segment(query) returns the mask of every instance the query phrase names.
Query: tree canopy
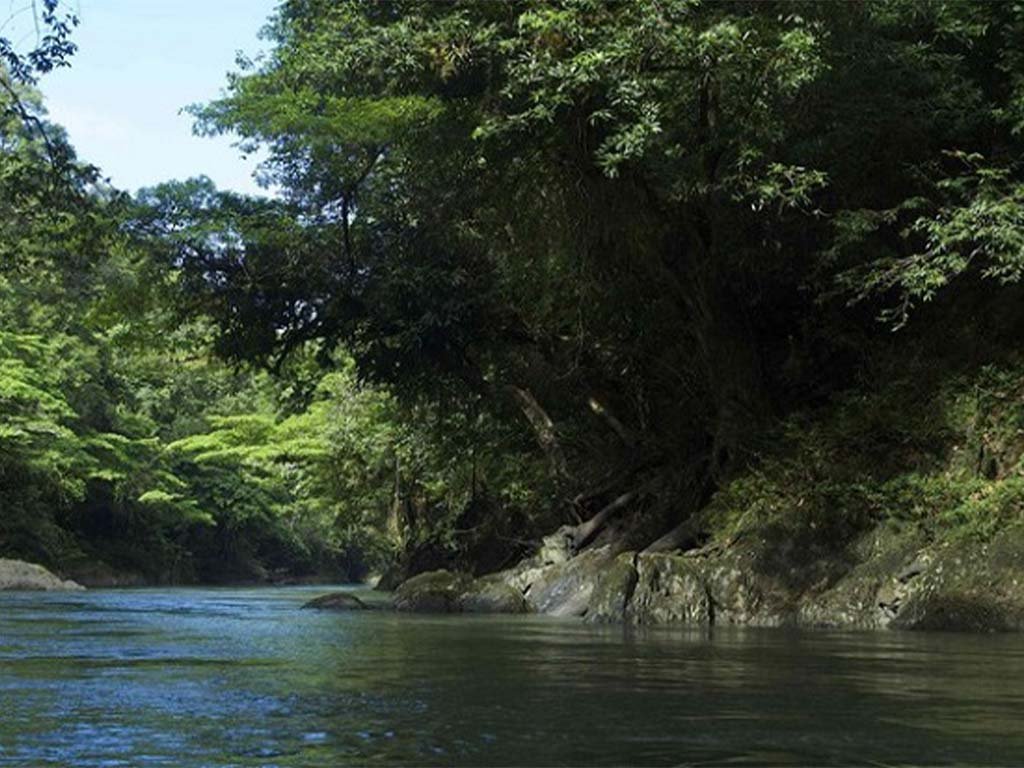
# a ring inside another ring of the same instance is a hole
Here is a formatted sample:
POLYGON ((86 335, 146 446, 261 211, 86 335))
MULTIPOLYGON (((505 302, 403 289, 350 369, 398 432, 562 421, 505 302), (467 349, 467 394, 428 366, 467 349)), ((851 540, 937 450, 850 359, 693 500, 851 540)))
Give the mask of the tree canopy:
MULTIPOLYGON (((558 1, 286 0, 266 26, 271 53, 240 65, 220 99, 192 107, 198 132, 234 134, 245 149, 266 149, 262 177, 281 194, 257 198, 219 191, 206 179, 166 183, 130 199, 103 186, 82 163, 61 186, 39 185, 46 147, 10 109, 3 124, 0 211, 5 317, 27 318, 1 334, 6 471, 37 475, 31 505, 125 515, 150 515, 181 551, 203 551, 211 525, 224 548, 272 535, 308 552, 320 546, 379 566, 397 560, 406 571, 455 563, 476 570, 500 566, 557 525, 571 525, 576 547, 677 548, 708 534, 705 512, 748 489, 794 435, 826 440, 807 423, 853 413, 851 394, 912 378, 923 402, 947 379, 1017 359, 1024 252, 1024 8, 1018 3, 870 1, 854 3, 559 0, 558 1)), ((15 82, 65 61, 73 21, 48 2, 42 19, 52 31, 26 59, 0 46, 15 82)), ((886 483, 897 470, 881 462, 871 482, 886 483)), ((43 119, 26 90, 18 103, 43 119)))

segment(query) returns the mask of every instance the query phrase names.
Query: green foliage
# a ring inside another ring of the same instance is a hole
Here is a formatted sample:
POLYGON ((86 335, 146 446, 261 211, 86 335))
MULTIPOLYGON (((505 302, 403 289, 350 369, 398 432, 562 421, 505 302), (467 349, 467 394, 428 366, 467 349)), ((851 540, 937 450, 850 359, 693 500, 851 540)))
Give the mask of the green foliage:
POLYGON ((37 17, 33 19, 36 30, 35 45, 25 50, 19 48, 23 40, 0 36, 0 77, 9 74, 16 82, 34 83, 38 74, 46 73, 57 67, 64 66, 76 49, 70 38, 72 31, 79 21, 73 13, 65 12, 60 0, 42 0, 39 8, 33 3, 29 9, 21 9, 11 14, 14 18, 28 10, 37 17))
POLYGON ((706 511, 706 523, 719 538, 728 539, 762 526, 781 525, 793 533, 815 530, 817 538, 842 546, 873 525, 883 521, 919 527, 935 538, 975 537, 984 540, 1008 526, 1024 523, 1024 405, 1020 364, 986 367, 966 375, 951 376, 930 394, 920 379, 901 382, 879 381, 870 392, 842 398, 816 412, 796 415, 787 420, 772 450, 753 468, 726 484, 706 511))
POLYGON ((1 491, 25 529, 39 513, 92 547, 137 536, 168 562, 230 563, 223 577, 347 557, 376 568, 403 557, 411 567, 499 565, 549 529, 592 516, 618 497, 633 500, 594 540, 622 536, 638 548, 700 514, 715 532, 733 535, 766 522, 844 542, 880 519, 982 536, 1019 518, 1016 367, 1023 243, 1024 12, 1019 3, 881 1, 849 4, 581 0, 478 2, 287 0, 267 25, 272 51, 231 75, 223 98, 193 108, 199 133, 236 134, 244 148, 266 150, 263 178, 282 191, 272 200, 219 192, 207 178, 163 184, 131 200, 103 187, 52 125, 43 134, 26 128, 25 114, 42 121, 38 99, 22 88, 0 119, 0 320, 1 491), (58 156, 64 179, 40 174, 58 156))
POLYGON ((74 457, 82 453, 84 446, 68 425, 75 415, 61 388, 63 375, 47 362, 61 353, 59 345, 35 336, 0 332, 0 405, 5 416, 0 428, 0 474, 7 476, 27 475, 40 478, 54 497, 76 497, 81 495, 84 478, 74 472, 74 457))
POLYGON ((182 268, 188 299, 217 323, 220 347, 239 359, 279 361, 312 341, 324 356, 344 347, 363 382, 386 388, 406 414, 439 421, 437 432, 422 435, 433 451, 416 478, 455 528, 461 466, 485 467, 489 494, 504 504, 547 507, 549 525, 594 512, 621 492, 641 493, 638 517, 669 525, 696 513, 714 491, 765 456, 782 422, 797 432, 788 441, 822 449, 772 466, 741 495, 762 496, 761 516, 799 503, 815 518, 845 517, 851 530, 881 513, 878 467, 860 458, 876 450, 923 457, 949 436, 912 405, 919 385, 909 382, 890 398, 855 393, 877 355, 894 356, 882 328, 865 324, 856 303, 898 325, 910 323, 914 306, 943 301, 953 326, 975 327, 963 300, 984 305, 977 281, 1019 282, 1020 241, 1021 10, 1016 4, 877 2, 843 5, 670 2, 305 2, 284 2, 267 31, 275 50, 231 77, 226 97, 196 110, 202 132, 234 132, 270 153, 263 171, 287 198, 268 215, 206 190, 159 189, 151 201, 154 238, 175 244, 167 258, 182 268), (794 414, 826 399, 840 402, 826 424, 801 424, 794 414), (803 501, 772 478, 793 474, 793 488, 814 489, 803 501))

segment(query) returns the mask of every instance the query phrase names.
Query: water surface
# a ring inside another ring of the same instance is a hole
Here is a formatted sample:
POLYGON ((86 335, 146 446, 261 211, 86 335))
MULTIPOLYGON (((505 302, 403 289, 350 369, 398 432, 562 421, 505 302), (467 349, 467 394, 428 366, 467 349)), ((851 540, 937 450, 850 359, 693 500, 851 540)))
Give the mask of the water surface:
POLYGON ((0 594, 0 766, 233 766, 436 765, 1024 764, 1024 637, 900 633, 805 633, 777 630, 631 631, 532 617, 424 617, 378 613, 324 614, 299 610, 301 603, 323 589, 267 589, 98 591, 72 594, 0 594))

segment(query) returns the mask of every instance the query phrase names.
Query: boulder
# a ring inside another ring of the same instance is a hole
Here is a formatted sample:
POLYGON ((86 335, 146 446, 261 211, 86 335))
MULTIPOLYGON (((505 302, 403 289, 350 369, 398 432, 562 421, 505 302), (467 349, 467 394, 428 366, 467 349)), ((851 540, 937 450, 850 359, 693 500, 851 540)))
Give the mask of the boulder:
POLYGON ((419 574, 399 585, 394 594, 393 605, 397 610, 411 612, 446 613, 460 611, 459 600, 465 589, 469 587, 472 578, 465 574, 455 573, 445 570, 437 570, 419 574))
POLYGON ((902 533, 898 531, 882 528, 866 534, 856 548, 859 562, 828 588, 806 595, 798 611, 798 623, 807 626, 830 628, 879 629, 888 627, 905 605, 910 594, 915 588, 913 581, 930 567, 932 557, 925 548, 927 542, 916 532, 902 533))
POLYGON ((620 623, 626 621, 629 608, 638 580, 638 576, 635 564, 637 557, 636 553, 628 552, 620 555, 601 571, 592 591, 585 616, 586 621, 593 623, 620 623))
POLYGON ((905 577, 915 571, 903 585, 903 595, 889 626, 901 629, 948 630, 981 632, 1024 631, 1024 527, 1018 526, 1002 531, 986 542, 965 538, 948 542, 922 554, 920 559, 927 564, 924 568, 907 567, 899 574, 905 577))
POLYGON ((563 565, 573 558, 573 527, 564 526, 553 534, 543 538, 537 552, 532 556, 521 561, 514 566, 495 575, 521 594, 526 593, 534 582, 541 578, 553 566, 563 565))
POLYGON ((395 592, 394 607, 407 611, 520 613, 530 611, 557 616, 584 617, 587 622, 625 622, 639 624, 734 625, 768 626, 791 625, 875 629, 883 628, 982 631, 1024 631, 1024 526, 1007 528, 986 541, 964 538, 934 542, 913 526, 905 530, 883 524, 843 547, 819 547, 801 553, 778 545, 779 537, 750 532, 741 539, 680 554, 630 552, 614 556, 607 546, 571 556, 560 531, 533 557, 504 572, 477 579, 448 571, 433 571, 408 580, 395 592))
POLYGON ((855 567, 835 584, 817 594, 807 596, 800 608, 800 623, 815 626, 879 629, 986 631, 1024 631, 1024 528, 1013 528, 999 532, 988 542, 966 537, 931 544, 919 535, 899 536, 887 531, 855 567))
POLYGON ((713 621, 713 610, 706 580, 707 576, 700 563, 693 558, 667 554, 642 554, 636 557, 637 582, 633 595, 626 611, 627 618, 636 624, 666 624, 673 623, 697 625, 707 625, 713 621))
POLYGON ((28 590, 33 591, 80 591, 85 588, 75 582, 63 580, 41 566, 15 560, 0 559, 0 591, 28 590))
POLYGON ((523 595, 533 611, 556 616, 583 616, 587 611, 596 584, 605 568, 613 560, 608 548, 584 552, 567 561, 550 565, 539 570, 525 590, 523 595))
POLYGON ((487 576, 473 581, 461 594, 458 601, 459 608, 465 613, 500 613, 515 614, 531 612, 529 606, 521 593, 499 577, 487 576))
POLYGON ((765 572, 757 567, 760 555, 756 544, 727 549, 708 558, 702 562, 712 614, 711 622, 718 625, 778 626, 796 623, 796 609, 799 593, 773 572, 765 572))
POLYGON ((417 575, 400 585, 394 594, 393 605, 398 611, 437 613, 525 613, 529 611, 529 607, 521 594, 498 575, 475 579, 469 575, 442 570, 438 570, 417 575))
POLYGON ((593 622, 625 622, 644 625, 677 624, 701 626, 715 623, 732 624, 777 625, 789 621, 786 596, 778 593, 770 581, 741 568, 732 552, 711 554, 624 553, 605 569, 594 586, 586 620, 593 622))
POLYGON ((350 592, 335 592, 318 597, 305 603, 302 608, 307 609, 340 611, 350 611, 371 610, 372 606, 350 592))
POLYGON ((542 566, 565 563, 572 558, 574 554, 575 528, 571 526, 563 526, 554 533, 541 539, 541 544, 533 559, 537 565, 542 566))

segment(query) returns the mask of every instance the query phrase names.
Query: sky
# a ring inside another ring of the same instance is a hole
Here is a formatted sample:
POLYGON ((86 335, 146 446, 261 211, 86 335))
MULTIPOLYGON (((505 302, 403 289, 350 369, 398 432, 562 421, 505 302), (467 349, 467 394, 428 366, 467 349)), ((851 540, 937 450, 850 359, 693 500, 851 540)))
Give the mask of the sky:
POLYGON ((216 98, 226 83, 226 72, 233 70, 237 50, 252 56, 269 46, 257 35, 279 0, 64 0, 81 18, 73 37, 79 48, 70 67, 49 73, 39 82, 52 120, 65 126, 80 158, 99 167, 116 187, 129 191, 172 179, 185 179, 205 173, 221 188, 250 193, 262 191, 251 177, 257 160, 243 158, 229 137, 207 138, 192 136, 192 117, 180 113, 183 107, 216 98))

